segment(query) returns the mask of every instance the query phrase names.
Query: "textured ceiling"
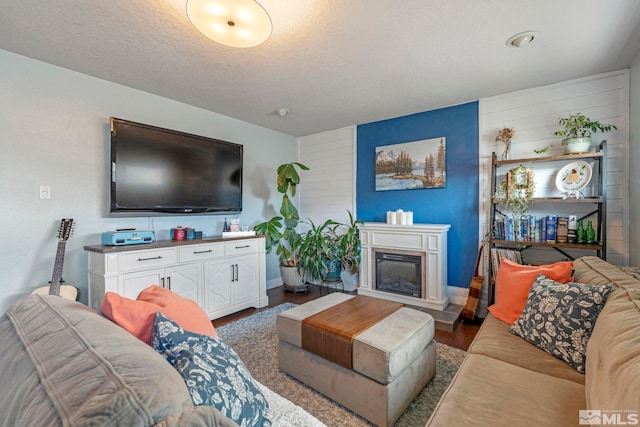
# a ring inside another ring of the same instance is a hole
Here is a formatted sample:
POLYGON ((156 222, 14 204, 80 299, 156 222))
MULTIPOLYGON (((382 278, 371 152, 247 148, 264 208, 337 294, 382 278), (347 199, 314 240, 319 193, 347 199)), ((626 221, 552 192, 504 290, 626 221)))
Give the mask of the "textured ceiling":
POLYGON ((449 106, 522 89, 629 67, 640 48, 640 2, 636 0, 446 0, 272 0, 271 14, 274 28, 271 38, 259 47, 243 49, 226 47, 209 40, 192 27, 184 11, 186 0, 120 0, 98 1, 74 0, 2 0, 0 11, 0 48, 93 76, 170 98, 235 118, 297 136, 449 106), (509 48, 504 44, 511 35, 528 30, 540 31, 537 41, 523 49, 509 48), (284 106, 292 112, 282 119, 273 110, 284 106))

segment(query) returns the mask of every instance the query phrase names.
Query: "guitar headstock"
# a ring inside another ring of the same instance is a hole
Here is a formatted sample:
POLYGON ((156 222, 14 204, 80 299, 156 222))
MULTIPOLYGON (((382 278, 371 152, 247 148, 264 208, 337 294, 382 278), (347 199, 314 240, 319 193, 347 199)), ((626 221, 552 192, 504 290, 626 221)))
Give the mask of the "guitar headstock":
POLYGON ((75 227, 74 220, 72 219, 62 219, 58 231, 57 236, 60 241, 67 241, 73 232, 75 227))

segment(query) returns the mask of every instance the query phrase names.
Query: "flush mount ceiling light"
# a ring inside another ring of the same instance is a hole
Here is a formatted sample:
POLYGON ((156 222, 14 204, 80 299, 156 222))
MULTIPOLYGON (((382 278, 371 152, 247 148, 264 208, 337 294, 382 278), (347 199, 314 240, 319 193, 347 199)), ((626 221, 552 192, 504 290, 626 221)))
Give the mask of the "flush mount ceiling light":
POLYGON ((268 39, 272 32, 272 24, 270 16, 264 6, 265 1, 245 0, 188 0, 186 6, 187 14, 192 24, 202 33, 209 38, 217 42, 228 46, 244 48, 260 45, 268 39))
POLYGON ((512 47, 521 48, 529 44, 536 38, 537 38, 539 33, 535 31, 526 31, 528 32, 523 32, 515 35, 509 38, 506 43, 507 46, 512 47))

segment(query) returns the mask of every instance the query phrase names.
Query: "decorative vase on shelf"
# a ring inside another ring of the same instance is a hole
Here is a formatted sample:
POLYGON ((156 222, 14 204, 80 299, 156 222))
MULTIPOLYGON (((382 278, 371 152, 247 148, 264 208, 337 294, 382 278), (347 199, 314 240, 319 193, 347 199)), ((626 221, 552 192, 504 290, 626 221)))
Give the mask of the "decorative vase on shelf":
POLYGON ((501 160, 510 160, 511 139, 510 141, 510 139, 506 141, 504 141, 504 148, 501 156, 501 160))
POLYGON ((495 141, 503 144, 503 150, 501 156, 501 160, 510 160, 511 141, 515 134, 515 128, 503 127, 499 132, 495 139, 495 141))
POLYGON ((585 231, 586 243, 591 244, 595 243, 595 231, 592 225, 592 221, 588 221, 586 230, 585 231))
POLYGON ((582 220, 577 221, 577 226, 576 233, 577 243, 586 243, 586 238, 585 231, 582 220))

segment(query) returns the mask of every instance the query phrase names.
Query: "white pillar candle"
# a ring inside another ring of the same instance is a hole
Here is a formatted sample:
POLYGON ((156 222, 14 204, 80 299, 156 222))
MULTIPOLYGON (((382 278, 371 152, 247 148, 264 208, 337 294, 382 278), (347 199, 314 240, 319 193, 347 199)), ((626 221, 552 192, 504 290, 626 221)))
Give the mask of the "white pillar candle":
POLYGON ((408 211, 406 214, 406 222, 408 225, 412 225, 413 223, 413 213, 412 211, 408 211))
POLYGON ((405 225, 407 224, 407 213, 405 212, 401 212, 400 215, 400 224, 405 225))
POLYGON ((389 224, 391 223, 391 211, 387 211, 386 216, 386 223, 389 224))
POLYGON ((397 216, 396 212, 390 212, 390 224, 396 224, 396 220, 397 216))

